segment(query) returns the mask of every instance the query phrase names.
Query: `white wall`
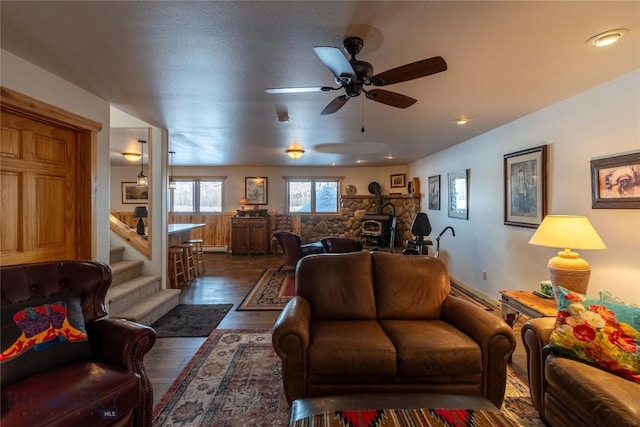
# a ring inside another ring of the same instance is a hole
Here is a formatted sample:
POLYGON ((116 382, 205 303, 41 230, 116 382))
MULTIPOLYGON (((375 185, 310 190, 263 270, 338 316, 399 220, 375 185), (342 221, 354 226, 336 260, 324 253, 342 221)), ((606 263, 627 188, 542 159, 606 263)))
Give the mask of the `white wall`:
POLYGON ((508 153, 545 144, 549 145, 548 184, 549 214, 575 214, 587 216, 608 247, 605 251, 582 251, 581 256, 590 263, 592 270, 589 293, 595 296, 600 288, 605 288, 629 302, 640 303, 640 209, 591 209, 590 159, 640 150, 640 70, 619 78, 409 165, 410 176, 419 176, 424 184, 429 176, 441 174, 441 211, 427 210, 435 235, 448 225, 455 227, 456 237, 446 236, 441 239, 441 252, 452 276, 495 299, 500 299, 499 291, 506 289, 536 290, 540 280, 547 280, 546 263, 558 250, 526 244, 535 230, 503 225, 503 156, 508 153), (470 168, 469 221, 447 217, 447 172, 470 168), (482 270, 488 271, 486 281, 482 279, 482 270))
POLYGON ((98 133, 97 162, 93 185, 93 192, 95 196, 95 215, 93 219, 94 235, 95 239, 92 245, 92 259, 103 262, 109 262, 109 197, 101 197, 101 195, 108 195, 110 190, 109 181, 109 103, 102 99, 4 50, 0 50, 0 84, 5 87, 87 118, 102 124, 102 130, 98 133))

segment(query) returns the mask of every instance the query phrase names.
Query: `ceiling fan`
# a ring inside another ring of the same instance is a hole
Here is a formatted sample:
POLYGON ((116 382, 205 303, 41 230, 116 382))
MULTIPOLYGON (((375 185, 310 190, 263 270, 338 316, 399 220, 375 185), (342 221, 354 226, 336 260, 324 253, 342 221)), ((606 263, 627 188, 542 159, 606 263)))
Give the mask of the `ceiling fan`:
POLYGON ((361 51, 364 43, 363 39, 359 37, 348 37, 343 41, 344 48, 351 57, 349 61, 337 47, 316 46, 314 50, 320 59, 334 75, 339 88, 327 86, 271 88, 264 90, 268 93, 288 93, 323 92, 344 89, 346 93, 335 98, 322 110, 321 115, 336 113, 349 99, 364 93, 367 98, 384 104, 399 108, 406 108, 414 104, 418 100, 401 94, 382 89, 365 90, 364 86, 384 86, 420 78, 447 70, 447 65, 444 59, 438 56, 422 60, 391 69, 373 76, 374 68, 370 63, 356 59, 356 55, 361 51))

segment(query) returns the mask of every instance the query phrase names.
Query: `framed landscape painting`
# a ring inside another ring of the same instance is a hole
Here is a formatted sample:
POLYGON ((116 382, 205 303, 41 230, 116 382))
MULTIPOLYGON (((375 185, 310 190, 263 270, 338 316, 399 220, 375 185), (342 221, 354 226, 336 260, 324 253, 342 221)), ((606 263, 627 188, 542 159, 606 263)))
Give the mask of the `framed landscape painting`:
POLYGON ((468 220, 468 183, 469 169, 462 170, 448 173, 448 184, 449 197, 448 216, 452 218, 456 218, 468 220))
POLYGON ((122 204, 144 204, 148 203, 148 186, 139 187, 136 182, 122 182, 122 204))
POLYGON ((268 204, 268 178, 264 177, 245 177, 245 197, 248 205, 264 205, 268 204))
POLYGON ((390 175, 390 178, 391 188, 401 188, 406 186, 406 174, 392 174, 394 175, 390 175))
POLYGON ((504 155, 504 224, 529 228, 537 228, 546 214, 547 208, 547 179, 546 175, 547 165, 547 146, 543 145, 504 155))

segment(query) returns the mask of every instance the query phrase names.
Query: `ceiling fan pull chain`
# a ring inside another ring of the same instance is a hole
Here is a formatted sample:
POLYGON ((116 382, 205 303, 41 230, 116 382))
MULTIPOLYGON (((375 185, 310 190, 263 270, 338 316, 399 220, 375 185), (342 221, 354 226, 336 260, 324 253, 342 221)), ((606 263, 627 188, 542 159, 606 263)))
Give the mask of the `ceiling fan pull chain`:
POLYGON ((364 123, 364 113, 365 105, 364 101, 365 97, 362 97, 362 123, 361 132, 363 133, 365 132, 364 123))

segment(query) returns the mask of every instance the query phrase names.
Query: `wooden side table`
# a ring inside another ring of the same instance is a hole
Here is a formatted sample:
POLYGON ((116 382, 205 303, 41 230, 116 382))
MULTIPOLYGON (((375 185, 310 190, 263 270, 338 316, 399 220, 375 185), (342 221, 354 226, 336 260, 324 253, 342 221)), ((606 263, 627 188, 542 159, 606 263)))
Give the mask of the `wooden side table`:
POLYGON ((501 291, 502 304, 502 314, 504 319, 507 324, 512 327, 522 314, 530 318, 547 317, 555 317, 557 314, 557 307, 555 298, 545 298, 537 296, 531 291, 501 291))

